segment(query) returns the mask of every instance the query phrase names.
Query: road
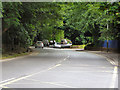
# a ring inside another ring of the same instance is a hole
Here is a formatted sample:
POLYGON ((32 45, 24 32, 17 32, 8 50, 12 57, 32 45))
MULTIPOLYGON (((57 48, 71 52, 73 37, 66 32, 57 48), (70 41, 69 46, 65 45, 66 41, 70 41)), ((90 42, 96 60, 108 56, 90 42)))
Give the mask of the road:
POLYGON ((100 56, 90 53, 83 51, 68 50, 62 49, 52 49, 48 48, 42 49, 38 48, 36 49, 35 49, 38 53, 27 56, 6 61, 2 62, 2 80, 0 83, 0 87, 7 88, 117 88, 118 86, 118 80, 117 71, 117 67, 112 65, 104 58, 100 56))

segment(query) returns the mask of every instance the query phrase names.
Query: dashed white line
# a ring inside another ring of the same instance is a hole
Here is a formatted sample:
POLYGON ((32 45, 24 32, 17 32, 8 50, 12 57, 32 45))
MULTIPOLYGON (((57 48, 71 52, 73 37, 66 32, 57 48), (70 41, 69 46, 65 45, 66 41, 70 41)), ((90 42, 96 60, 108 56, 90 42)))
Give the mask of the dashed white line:
POLYGON ((57 67, 61 65, 62 64, 58 64, 52 67, 47 69, 48 70, 50 70, 57 67))

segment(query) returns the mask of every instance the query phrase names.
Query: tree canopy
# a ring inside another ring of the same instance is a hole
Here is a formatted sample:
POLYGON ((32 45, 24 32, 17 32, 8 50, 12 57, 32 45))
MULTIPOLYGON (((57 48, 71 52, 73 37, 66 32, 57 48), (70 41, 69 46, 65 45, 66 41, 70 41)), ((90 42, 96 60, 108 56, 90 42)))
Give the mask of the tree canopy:
POLYGON ((78 33, 80 34, 76 34, 76 35, 73 40, 76 40, 85 43, 91 42, 93 43, 99 40, 111 40, 118 39, 120 36, 118 25, 120 24, 119 19, 120 15, 119 6, 120 8, 120 3, 116 2, 111 4, 112 3, 103 2, 105 3, 99 2, 84 2, 80 3, 72 3, 72 6, 69 7, 67 11, 68 15, 67 17, 66 15, 65 24, 66 32, 70 30, 71 33, 73 30, 73 33, 66 34, 67 37, 72 37, 74 33, 74 31, 78 30, 79 31, 78 33), (107 27, 108 25, 108 29, 107 27))
POLYGON ((73 44, 83 44, 92 43, 96 44, 100 40, 108 40, 119 39, 120 37, 120 30, 119 26, 120 22, 119 17, 120 19, 120 2, 108 3, 110 2, 5 2, 1 4, 0 5, 0 10, 2 10, 2 14, 0 14, 0 17, 4 16, 3 17, 2 21, 3 33, 3 46, 6 47, 11 48, 9 49, 14 50, 19 47, 26 48, 31 45, 32 45, 38 40, 48 39, 49 40, 55 40, 59 43, 61 39, 66 38, 72 40, 73 44))

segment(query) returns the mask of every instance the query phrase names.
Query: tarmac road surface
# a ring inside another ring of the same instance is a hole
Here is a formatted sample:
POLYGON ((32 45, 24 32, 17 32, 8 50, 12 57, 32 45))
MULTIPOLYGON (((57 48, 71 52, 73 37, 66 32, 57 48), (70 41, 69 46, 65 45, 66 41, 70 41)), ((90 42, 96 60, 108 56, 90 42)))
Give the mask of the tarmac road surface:
POLYGON ((62 49, 53 49, 47 48, 43 49, 39 48, 34 49, 39 53, 20 58, 17 58, 13 60, 12 59, 7 61, 2 62, 2 80, 0 83, 0 87, 3 88, 118 88, 118 82, 117 67, 112 65, 104 58, 88 52, 80 52, 72 50, 62 49))

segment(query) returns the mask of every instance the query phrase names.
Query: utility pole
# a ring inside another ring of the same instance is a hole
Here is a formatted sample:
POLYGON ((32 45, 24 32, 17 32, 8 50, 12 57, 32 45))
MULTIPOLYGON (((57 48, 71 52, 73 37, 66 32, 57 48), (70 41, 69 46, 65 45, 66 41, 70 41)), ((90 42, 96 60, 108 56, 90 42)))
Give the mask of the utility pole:
MULTIPOLYGON (((108 32, 107 34, 107 54, 109 50, 108 46, 109 44, 108 36, 108 32)), ((107 32, 109 28, 109 22, 107 20, 107 32)), ((111 4, 117 0, 114 1, 112 0, 111 4)), ((107 16, 108 14, 108 7, 107 9, 107 16)))
MULTIPOLYGON (((108 52, 108 32, 107 34, 107 54, 108 52)), ((107 32, 109 28, 108 21, 107 19, 107 21, 107 32)), ((107 10, 107 16, 108 14, 108 8, 107 10)))
MULTIPOLYGON (((108 48, 108 44, 110 44, 108 43, 108 35, 107 35, 107 54, 109 50, 109 48, 108 48)), ((109 29, 108 23, 107 23, 107 31, 109 29)), ((109 34, 107 33, 107 34, 109 34)))

